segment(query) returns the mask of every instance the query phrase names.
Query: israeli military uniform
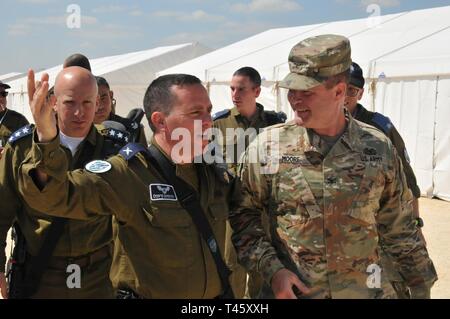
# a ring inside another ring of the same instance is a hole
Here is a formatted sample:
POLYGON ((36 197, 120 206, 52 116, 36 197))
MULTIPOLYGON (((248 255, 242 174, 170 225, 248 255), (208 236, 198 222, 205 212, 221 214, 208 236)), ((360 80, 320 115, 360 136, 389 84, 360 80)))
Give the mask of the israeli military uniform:
POLYGON ((6 109, 0 113, 0 148, 5 147, 8 140, 13 132, 17 131, 20 128, 25 126, 29 124, 28 120, 21 114, 12 110, 6 109))
MULTIPOLYGON (((213 127, 220 129, 223 138, 220 143, 222 155, 226 160, 227 154, 227 144, 233 149, 234 156, 225 161, 230 169, 235 175, 238 161, 241 155, 238 150, 238 144, 241 140, 235 135, 227 135, 227 129, 243 129, 244 131, 250 128, 255 128, 255 135, 245 136, 244 144, 246 148, 260 130, 269 126, 285 122, 286 118, 283 112, 265 111, 263 106, 257 102, 255 115, 250 120, 240 114, 236 107, 224 110, 214 115, 213 120, 213 127)), ((246 273, 242 266, 238 265, 234 250, 231 244, 231 230, 227 230, 227 242, 225 250, 226 259, 230 267, 233 271, 231 282, 236 298, 242 298, 245 296, 252 298, 256 297, 259 293, 262 282, 262 278, 256 273, 249 274, 248 287, 246 287, 246 273)))
MULTIPOLYGON (((190 215, 181 205, 173 186, 169 184, 161 174, 161 170, 153 165, 146 149, 138 144, 130 144, 121 151, 119 156, 115 156, 97 167, 73 172, 67 175, 68 164, 56 138, 53 142, 46 144, 35 144, 29 158, 24 162, 22 171, 24 179, 21 185, 25 199, 30 206, 38 209, 43 208, 51 215, 84 220, 90 220, 101 215, 114 215, 119 223, 118 236, 126 254, 118 254, 121 258, 115 261, 112 276, 120 290, 132 291, 136 296, 144 298, 215 298, 221 296, 223 289, 213 257, 207 245, 202 239, 190 215), (45 171, 51 179, 42 193, 37 189, 27 172, 35 168, 39 168, 45 171)), ((223 253, 225 238, 225 227, 229 209, 228 205, 232 184, 231 176, 226 170, 215 165, 200 163, 192 165, 176 165, 176 175, 190 185, 196 190, 202 207, 216 239, 216 246, 223 253)))
MULTIPOLYGON (((389 118, 379 113, 369 111, 360 104, 357 104, 353 115, 355 119, 378 128, 389 138, 396 149, 401 160, 408 187, 412 191, 414 198, 420 198, 420 190, 418 186, 414 172, 411 166, 408 154, 403 140, 393 124, 392 123, 389 118)), ((400 299, 404 299, 409 297, 408 288, 404 286, 404 281, 400 274, 396 271, 394 266, 387 255, 382 252, 382 259, 384 263, 384 267, 387 273, 390 274, 392 283, 400 299)), ((417 218, 419 212, 415 212, 417 218)))
POLYGON ((148 143, 145 134, 144 127, 140 124, 127 118, 122 117, 118 115, 111 113, 109 119, 111 121, 115 121, 120 123, 124 125, 127 131, 130 135, 134 141, 130 140, 130 142, 142 143, 141 144, 147 147, 148 143))
POLYGON ((247 269, 261 272, 266 283, 261 297, 269 298, 273 296, 270 287, 272 276, 280 269, 287 268, 296 274, 312 291, 307 295, 298 295, 299 298, 395 298, 396 294, 383 270, 379 257, 380 244, 394 260, 398 270, 412 290, 414 296, 420 298, 429 297, 429 290, 437 278, 433 264, 429 257, 424 243, 418 235, 412 212, 412 195, 407 186, 396 151, 386 136, 377 129, 353 119, 346 113, 347 126, 342 136, 332 145, 311 130, 298 126, 292 122, 274 126, 266 130, 249 146, 239 167, 238 174, 242 183, 242 201, 231 211, 230 222, 234 231, 233 241, 240 261, 247 269), (261 215, 266 207, 270 224, 270 237, 262 230, 261 215))
MULTIPOLYGON (((114 292, 109 275, 112 259, 112 235, 111 216, 98 215, 87 221, 67 220, 46 269, 43 273, 38 290, 30 297, 37 298, 87 299, 92 298, 114 298, 114 292), (79 282, 74 276, 73 283, 80 282, 79 288, 69 288, 67 283, 68 277, 72 272, 67 271, 69 265, 78 265, 81 277, 79 282)), ((17 181, 21 178, 19 168, 21 163, 31 155, 33 126, 25 126, 14 133, 10 139, 0 162, 0 188, 2 196, 0 203, 0 236, 2 244, 0 248, 0 271, 4 272, 5 258, 4 249, 7 233, 14 220, 17 222, 26 240, 28 261, 37 258, 54 219, 46 214, 47 210, 46 204, 36 210, 25 204, 18 188, 17 181)), ((96 159, 103 159, 117 153, 120 149, 111 149, 103 136, 92 127, 88 135, 80 145, 74 157, 67 148, 61 146, 61 154, 66 162, 68 169, 82 168, 89 162, 96 159)), ((44 194, 45 200, 59 200, 51 194, 44 194)), ((83 209, 84 203, 80 203, 80 209, 83 209)), ((27 267, 32 263, 26 261, 27 267)))

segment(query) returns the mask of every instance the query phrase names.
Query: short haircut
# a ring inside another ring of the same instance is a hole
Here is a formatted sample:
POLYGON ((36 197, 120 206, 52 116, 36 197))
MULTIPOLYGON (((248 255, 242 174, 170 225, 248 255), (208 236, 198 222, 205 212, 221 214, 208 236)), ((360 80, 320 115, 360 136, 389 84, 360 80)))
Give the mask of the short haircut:
POLYGON ((327 90, 328 89, 329 90, 333 88, 338 84, 340 83, 344 83, 348 85, 350 81, 350 69, 336 75, 331 76, 326 80, 324 84, 327 90))
POLYGON ((110 90, 110 86, 108 82, 104 77, 96 76, 95 77, 97 84, 98 87, 103 86, 107 87, 108 89, 109 90, 110 90))
POLYGON ((89 60, 86 56, 82 55, 83 54, 76 53, 66 58, 64 62, 63 67, 64 68, 75 66, 78 66, 86 69, 90 71, 91 71, 91 68, 89 60))
POLYGON ((176 101, 176 97, 172 91, 172 87, 175 86, 181 87, 191 85, 202 85, 202 81, 193 75, 183 74, 169 74, 158 77, 150 84, 146 91, 143 102, 145 113, 147 114, 149 125, 153 132, 156 132, 156 128, 151 121, 151 117, 154 112, 161 112, 167 115, 171 112, 173 106, 176 101))
POLYGON ((256 87, 262 86, 261 85, 261 77, 259 73, 256 69, 246 66, 248 67, 243 67, 234 72, 233 76, 247 76, 254 85, 256 87))

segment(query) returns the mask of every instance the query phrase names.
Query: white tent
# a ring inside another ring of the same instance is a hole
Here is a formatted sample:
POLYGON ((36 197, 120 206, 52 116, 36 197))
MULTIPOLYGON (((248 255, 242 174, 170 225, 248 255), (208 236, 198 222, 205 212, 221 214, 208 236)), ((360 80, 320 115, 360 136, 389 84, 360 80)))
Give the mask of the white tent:
POLYGON ((383 16, 376 18, 333 22, 304 26, 269 30, 187 62, 160 72, 162 74, 181 72, 194 74, 203 80, 209 91, 215 112, 232 106, 228 85, 233 72, 242 66, 252 66, 260 72, 263 79, 263 89, 259 100, 267 109, 282 110, 292 116, 291 110, 286 98, 286 90, 278 88, 277 84, 288 72, 287 58, 291 48, 301 40, 311 36, 330 33, 347 36, 351 40, 353 60, 360 64, 367 79, 365 96, 362 102, 369 109, 378 111, 390 117, 404 138, 418 182, 423 194, 450 200, 450 132, 445 125, 450 119, 450 57, 450 6, 437 8, 413 11, 383 16))
POLYGON ((12 72, 14 73, 3 74, 5 75, 0 75, 0 81, 7 81, 12 80, 20 76, 21 74, 22 73, 12 72))
MULTIPOLYGON (((160 47, 148 50, 119 55, 100 58, 90 60, 92 71, 94 75, 105 77, 109 83, 114 92, 114 96, 117 102, 116 113, 125 117, 132 108, 141 107, 145 91, 157 72, 164 69, 196 57, 211 51, 211 50, 197 43, 189 43, 173 46, 160 47)), ((23 113, 31 122, 32 118, 28 105, 27 86, 27 80, 26 75, 16 80, 7 83, 11 86, 8 103, 9 107, 17 111, 23 113)), ((62 69, 62 64, 52 68, 38 72, 35 79, 40 79, 42 73, 47 72, 50 77, 50 85, 52 86, 57 75, 62 69)))

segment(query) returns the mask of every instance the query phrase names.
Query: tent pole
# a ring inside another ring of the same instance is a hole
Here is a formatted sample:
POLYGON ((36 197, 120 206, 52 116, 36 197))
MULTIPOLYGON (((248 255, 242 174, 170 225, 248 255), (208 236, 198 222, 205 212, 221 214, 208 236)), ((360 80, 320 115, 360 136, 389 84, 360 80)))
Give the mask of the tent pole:
POLYGON ((435 100, 435 104, 433 127, 433 138, 432 159, 432 186, 431 191, 427 193, 427 198, 432 198, 435 194, 434 190, 435 186, 435 179, 436 157, 436 132, 437 118, 436 118, 438 103, 439 86, 440 76, 437 76, 436 79, 435 100))

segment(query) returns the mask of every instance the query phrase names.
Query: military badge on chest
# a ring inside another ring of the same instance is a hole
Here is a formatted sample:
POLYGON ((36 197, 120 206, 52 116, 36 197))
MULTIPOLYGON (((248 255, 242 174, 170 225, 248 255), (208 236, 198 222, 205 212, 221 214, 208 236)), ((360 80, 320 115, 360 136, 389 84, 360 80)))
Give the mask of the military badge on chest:
POLYGON ((359 156, 361 156, 361 161, 364 162, 382 162, 383 157, 382 156, 378 154, 377 150, 374 148, 366 147, 365 149, 364 147, 363 153, 359 156))
POLYGON ((162 184, 150 184, 149 188, 150 190, 150 197, 151 201, 178 201, 177 196, 174 188, 172 185, 162 184))

